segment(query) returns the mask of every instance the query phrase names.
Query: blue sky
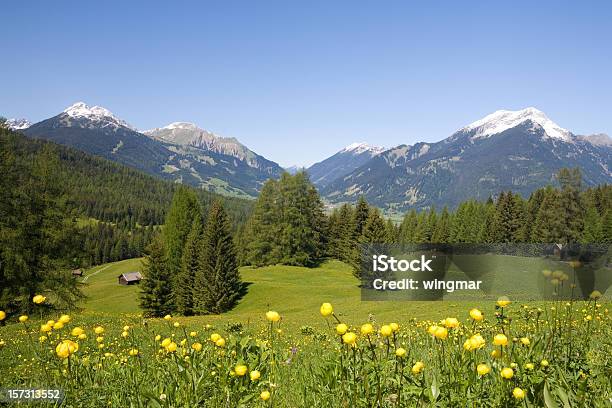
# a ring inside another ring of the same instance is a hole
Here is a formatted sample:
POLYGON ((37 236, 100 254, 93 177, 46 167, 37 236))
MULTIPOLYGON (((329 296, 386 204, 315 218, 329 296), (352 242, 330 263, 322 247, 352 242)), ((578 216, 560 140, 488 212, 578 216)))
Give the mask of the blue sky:
POLYGON ((77 100, 106 107, 141 130, 159 126, 175 121, 190 121, 224 136, 234 136, 255 151, 283 165, 309 165, 358 140, 385 146, 443 139, 461 127, 497 109, 517 109, 534 105, 560 125, 576 133, 612 132, 612 44, 612 2, 496 2, 486 1, 388 2, 194 1, 51 2, 45 1, 13 1, 2 5, 0 35, 2 45, 0 114, 9 117, 26 117, 34 122, 54 115, 77 100))

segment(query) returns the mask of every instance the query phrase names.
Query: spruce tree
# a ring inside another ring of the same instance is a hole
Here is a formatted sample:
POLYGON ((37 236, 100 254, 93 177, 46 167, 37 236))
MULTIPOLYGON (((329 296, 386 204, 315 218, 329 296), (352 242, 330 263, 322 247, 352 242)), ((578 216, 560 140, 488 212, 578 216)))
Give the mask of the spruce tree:
POLYGON ((431 240, 432 243, 446 243, 449 241, 450 227, 450 216, 447 207, 444 207, 437 221, 431 240))
POLYGON ((182 266, 183 252, 189 234, 192 228, 194 220, 202 217, 201 207, 197 196, 193 190, 181 186, 175 193, 162 231, 164 242, 164 246, 167 252, 167 267, 174 286, 175 279, 179 274, 182 266))
POLYGON ((231 226, 224 210, 219 202, 214 202, 210 208, 201 242, 200 254, 193 293, 195 308, 198 313, 222 313, 232 308, 241 295, 242 285, 239 272, 234 243, 231 234, 231 226))
POLYGON ((143 278, 140 284, 140 306, 148 316, 159 317, 173 312, 174 308, 173 295, 173 290, 167 263, 166 253, 162 239, 157 238, 149 246, 143 262, 143 266, 142 270, 143 278))
POLYGON ((532 232, 531 241, 538 243, 568 243, 564 239, 564 221, 561 215, 561 207, 559 201, 559 194, 557 190, 550 188, 546 192, 537 214, 532 232))
POLYGON ((180 314, 188 316, 194 314, 194 307, 193 290, 195 282, 195 276, 198 268, 199 252, 201 247, 202 223, 200 217, 195 217, 183 251, 181 269, 175 280, 174 289, 175 302, 176 306, 176 311, 180 314))
POLYGON ((363 196, 360 196, 356 205, 354 215, 355 234, 357 237, 361 236, 366 223, 370 214, 370 208, 367 202, 363 196))
POLYGON ((250 240, 246 247, 246 260, 249 265, 259 266, 280 263, 281 255, 281 251, 279 238, 282 227, 280 223, 282 214, 279 200, 278 181, 271 179, 264 184, 257 200, 252 214, 247 226, 247 235, 250 240))

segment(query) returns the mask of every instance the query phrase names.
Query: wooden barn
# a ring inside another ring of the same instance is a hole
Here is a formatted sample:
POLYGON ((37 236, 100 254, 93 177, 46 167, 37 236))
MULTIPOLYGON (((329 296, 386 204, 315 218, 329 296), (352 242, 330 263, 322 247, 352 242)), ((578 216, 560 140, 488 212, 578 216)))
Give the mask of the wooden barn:
POLYGON ((118 283, 122 285, 128 285, 137 284, 142 280, 142 276, 140 272, 131 272, 127 273, 124 273, 118 276, 118 283))

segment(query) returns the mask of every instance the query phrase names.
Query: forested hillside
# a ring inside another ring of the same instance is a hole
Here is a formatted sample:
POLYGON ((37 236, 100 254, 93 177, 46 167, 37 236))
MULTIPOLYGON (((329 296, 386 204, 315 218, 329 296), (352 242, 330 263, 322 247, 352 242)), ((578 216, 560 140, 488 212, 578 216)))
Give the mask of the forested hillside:
MULTIPOLYGON (((84 153, 78 150, 48 142, 30 139, 6 129, 0 129, 0 148, 7 161, 12 161, 24 180, 38 160, 43 150, 57 159, 57 165, 52 168, 52 178, 58 185, 64 212, 72 217, 80 219, 78 223, 83 255, 73 262, 75 267, 108 262, 142 255, 144 248, 151 242, 155 227, 162 225, 173 196, 179 185, 153 177, 119 164, 84 153)), ((215 200, 220 200, 229 214, 234 229, 243 224, 251 211, 252 202, 223 196, 198 189, 194 190, 205 209, 215 200)))

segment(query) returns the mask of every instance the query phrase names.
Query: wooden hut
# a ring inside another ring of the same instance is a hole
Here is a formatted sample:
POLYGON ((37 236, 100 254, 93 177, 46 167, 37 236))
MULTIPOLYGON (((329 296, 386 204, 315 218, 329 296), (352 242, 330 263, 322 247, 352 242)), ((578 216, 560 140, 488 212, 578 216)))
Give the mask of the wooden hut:
POLYGON ((142 276, 140 272, 131 272, 127 273, 124 273, 118 276, 118 283, 122 285, 128 285, 137 284, 142 280, 142 276))

